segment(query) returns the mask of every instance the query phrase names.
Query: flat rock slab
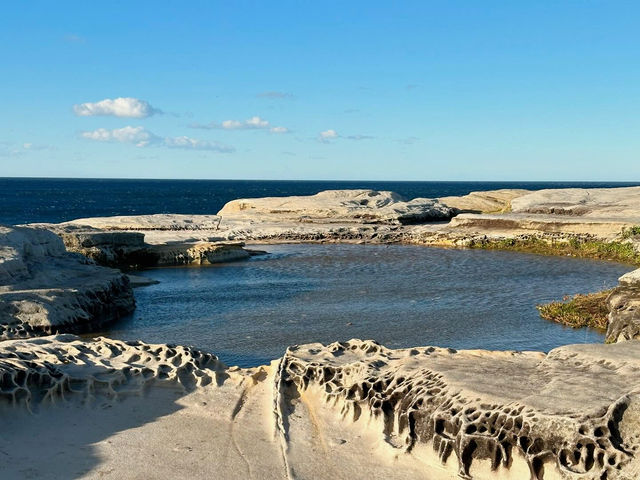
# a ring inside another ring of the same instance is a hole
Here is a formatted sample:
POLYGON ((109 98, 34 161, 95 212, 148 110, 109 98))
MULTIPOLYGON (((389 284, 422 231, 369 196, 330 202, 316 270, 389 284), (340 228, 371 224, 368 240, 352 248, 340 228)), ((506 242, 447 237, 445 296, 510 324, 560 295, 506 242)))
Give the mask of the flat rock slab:
POLYGON ((85 218, 77 219, 60 225, 81 226, 88 226, 96 229, 105 230, 120 230, 124 231, 129 230, 139 231, 154 230, 171 230, 169 231, 214 229, 218 226, 220 219, 217 215, 192 215, 170 214, 153 214, 149 215, 120 216, 85 218))
POLYGON ((548 214, 589 217, 635 219, 636 222, 640 222, 640 187, 627 187, 623 188, 564 189, 547 189, 534 192, 515 198, 511 202, 512 212, 517 213, 548 214))

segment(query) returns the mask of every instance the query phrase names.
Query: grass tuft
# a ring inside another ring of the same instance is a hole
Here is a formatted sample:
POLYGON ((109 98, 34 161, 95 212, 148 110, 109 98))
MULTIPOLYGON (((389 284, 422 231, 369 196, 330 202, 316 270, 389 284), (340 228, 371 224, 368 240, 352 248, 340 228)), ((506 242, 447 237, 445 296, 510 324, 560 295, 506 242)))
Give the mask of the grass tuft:
POLYGON ((634 238, 640 236, 640 226, 636 225, 622 230, 621 237, 624 239, 634 238))
POLYGON ((612 290, 588 294, 579 294, 572 297, 566 296, 562 302, 553 302, 537 306, 540 316, 545 319, 573 327, 573 328, 588 327, 594 328, 600 330, 606 330, 608 323, 608 309, 606 304, 606 300, 612 290))
POLYGON ((607 260, 636 265, 640 265, 640 253, 636 251, 632 243, 621 241, 605 241, 573 237, 568 240, 547 241, 534 236, 508 239, 485 239, 471 243, 468 247, 473 248, 496 250, 507 250, 548 255, 558 255, 607 260))

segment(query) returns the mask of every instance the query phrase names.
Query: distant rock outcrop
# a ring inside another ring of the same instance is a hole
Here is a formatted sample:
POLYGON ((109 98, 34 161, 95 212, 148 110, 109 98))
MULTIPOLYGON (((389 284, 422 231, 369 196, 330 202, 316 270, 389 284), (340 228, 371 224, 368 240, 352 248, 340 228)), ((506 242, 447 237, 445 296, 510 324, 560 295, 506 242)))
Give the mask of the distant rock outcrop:
POLYGON ((309 196, 273 197, 234 200, 226 204, 217 214, 222 217, 243 218, 258 220, 276 219, 299 222, 320 223, 358 223, 403 225, 450 219, 454 214, 454 210, 434 199, 417 198, 409 201, 394 192, 369 190, 328 190, 309 196))
POLYGON ((499 190, 471 192, 467 195, 461 196, 456 196, 442 197, 437 200, 454 209, 459 212, 470 213, 503 213, 511 210, 511 203, 514 199, 530 193, 530 191, 521 189, 503 189, 499 190))
POLYGON ((238 260, 250 257, 250 252, 245 250, 242 242, 219 241, 215 242, 204 240, 199 234, 199 230, 207 230, 219 224, 219 217, 203 215, 198 219, 180 215, 150 215, 137 217, 112 217, 80 219, 62 224, 43 224, 39 226, 57 233, 62 239, 68 251, 79 253, 104 266, 127 269, 135 269, 164 266, 205 265, 238 260), (184 240, 176 240, 173 236, 186 234, 184 240), (147 235, 157 242, 149 243, 145 242, 147 235), (168 235, 169 241, 162 241, 168 235))
POLYGON ((609 219, 640 219, 640 187, 624 187, 626 188, 560 189, 550 189, 535 191, 511 200, 512 212, 517 213, 561 215, 571 216, 604 218, 609 219))

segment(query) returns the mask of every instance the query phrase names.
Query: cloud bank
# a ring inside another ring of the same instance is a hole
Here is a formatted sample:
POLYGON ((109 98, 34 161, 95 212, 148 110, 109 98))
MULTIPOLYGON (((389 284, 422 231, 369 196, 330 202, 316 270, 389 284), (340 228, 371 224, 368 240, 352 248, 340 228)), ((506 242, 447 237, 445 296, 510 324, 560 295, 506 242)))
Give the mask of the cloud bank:
POLYGON ((225 120, 220 123, 213 122, 205 125, 199 124, 192 124, 191 128, 208 129, 240 130, 267 130, 271 133, 278 134, 288 133, 289 129, 282 126, 272 126, 270 122, 258 116, 254 116, 244 121, 234 120, 225 120))
POLYGON ((331 140, 342 139, 359 141, 360 140, 370 140, 376 138, 369 135, 360 135, 362 134, 345 136, 338 134, 336 130, 332 129, 327 130, 323 131, 318 134, 318 140, 324 143, 330 143, 331 140))
POLYGON ((171 137, 162 137, 158 136, 141 126, 127 126, 122 128, 109 130, 102 128, 91 131, 86 131, 81 133, 82 137, 89 140, 104 142, 133 144, 137 147, 158 146, 174 149, 179 149, 209 151, 221 153, 229 153, 235 150, 232 146, 225 145, 218 142, 213 142, 192 138, 187 136, 171 137))
POLYGON ((76 115, 81 116, 110 116, 130 118, 145 118, 157 114, 162 113, 160 110, 153 107, 146 101, 130 97, 120 97, 113 99, 106 99, 93 103, 89 102, 74 105, 73 108, 76 115))

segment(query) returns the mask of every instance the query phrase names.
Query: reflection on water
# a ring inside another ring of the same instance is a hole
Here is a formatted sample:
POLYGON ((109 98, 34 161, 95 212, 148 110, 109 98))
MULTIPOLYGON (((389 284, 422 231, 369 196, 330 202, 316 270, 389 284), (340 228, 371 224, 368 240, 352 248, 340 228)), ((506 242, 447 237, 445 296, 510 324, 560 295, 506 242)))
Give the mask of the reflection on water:
POLYGON ((136 290, 137 311, 105 333, 115 338, 143 340, 147 342, 188 344, 214 352, 226 363, 247 366, 260 364, 281 356, 288 345, 315 342, 329 342, 354 338, 372 338, 391 348, 431 345, 465 348, 546 350, 568 343, 602 342, 604 336, 592 330, 575 330, 542 320, 535 309, 536 304, 561 298, 565 294, 595 291, 614 286, 618 277, 632 268, 618 264, 585 260, 491 251, 442 249, 413 246, 343 245, 281 245, 263 247, 272 254, 244 261, 203 268, 156 269, 143 273, 162 282, 136 290))

